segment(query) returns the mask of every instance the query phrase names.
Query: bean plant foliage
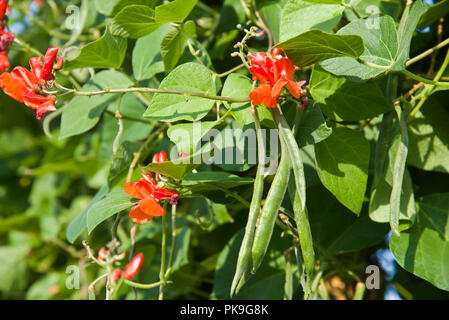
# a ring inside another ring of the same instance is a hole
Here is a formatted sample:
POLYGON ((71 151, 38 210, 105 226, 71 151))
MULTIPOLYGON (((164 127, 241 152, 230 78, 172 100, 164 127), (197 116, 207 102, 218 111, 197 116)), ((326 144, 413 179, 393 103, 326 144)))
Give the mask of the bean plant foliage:
POLYGON ((406 299, 448 298, 449 284, 449 76, 448 1, 372 0, 333 1, 305 0, 47 0, 0 0, 0 85, 2 89, 0 119, 0 298, 11 299, 383 299, 386 293, 406 299))

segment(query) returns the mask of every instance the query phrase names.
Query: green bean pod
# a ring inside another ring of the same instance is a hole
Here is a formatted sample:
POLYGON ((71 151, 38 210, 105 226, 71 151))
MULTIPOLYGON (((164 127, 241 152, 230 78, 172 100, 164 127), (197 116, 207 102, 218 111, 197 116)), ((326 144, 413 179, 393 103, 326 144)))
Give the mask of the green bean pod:
POLYGON ((274 178, 263 207, 260 218, 257 225, 252 250, 252 272, 254 274, 261 264, 266 253, 272 236, 274 227, 278 212, 287 189, 290 173, 290 163, 285 144, 282 138, 280 138, 281 148, 281 158, 277 173, 274 178))
POLYGON ((282 114, 280 109, 278 108, 273 110, 275 121, 279 123, 279 128, 280 136, 284 141, 285 146, 287 155, 289 157, 290 161, 294 174, 297 193, 298 193, 302 211, 306 210, 305 209, 306 197, 306 185, 305 180, 303 163, 301 159, 300 151, 295 138, 294 134, 290 128, 286 120, 282 114))
POLYGON ((261 202, 263 194, 264 183, 265 155, 265 148, 259 120, 257 114, 257 110, 253 114, 255 123, 258 146, 258 164, 253 193, 249 211, 248 219, 243 240, 240 249, 236 269, 231 287, 230 297, 232 297, 235 291, 237 293, 246 281, 251 263, 251 249, 253 244, 257 220, 259 216, 261 208, 261 202))
POLYGON ((289 185, 290 196, 292 200, 295 220, 297 227, 302 255, 304 263, 307 276, 306 287, 305 291, 307 296, 311 290, 310 286, 312 277, 314 273, 315 263, 315 252, 314 252, 312 235, 309 221, 308 217, 307 206, 304 211, 302 208, 301 203, 298 192, 297 193, 293 185, 289 185))

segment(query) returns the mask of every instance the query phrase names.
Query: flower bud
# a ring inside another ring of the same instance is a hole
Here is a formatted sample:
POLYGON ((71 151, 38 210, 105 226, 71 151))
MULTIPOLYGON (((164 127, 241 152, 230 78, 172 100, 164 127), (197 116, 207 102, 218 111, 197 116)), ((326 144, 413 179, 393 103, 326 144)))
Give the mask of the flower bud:
POLYGON ((141 267, 142 266, 144 257, 142 253, 138 253, 125 268, 122 274, 123 278, 128 280, 133 278, 137 274, 141 267))
POLYGON ((114 285, 121 277, 122 275, 122 270, 118 269, 114 270, 111 274, 111 280, 114 285))

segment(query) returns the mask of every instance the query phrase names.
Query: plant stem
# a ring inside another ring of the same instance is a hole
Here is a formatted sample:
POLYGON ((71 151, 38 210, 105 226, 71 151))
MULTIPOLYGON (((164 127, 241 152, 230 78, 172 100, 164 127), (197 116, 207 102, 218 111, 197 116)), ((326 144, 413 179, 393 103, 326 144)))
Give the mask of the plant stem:
POLYGON ((135 282, 128 280, 125 279, 124 282, 130 286, 136 288, 145 289, 149 289, 157 287, 161 285, 162 283, 161 281, 150 284, 143 284, 135 282))
POLYGON ((225 97, 213 95, 208 95, 207 93, 197 92, 192 92, 176 90, 165 89, 145 88, 135 88, 113 89, 107 89, 96 91, 81 91, 74 89, 69 89, 58 86, 65 91, 79 96, 91 96, 107 94, 124 93, 134 92, 147 93, 155 93, 170 94, 179 95, 200 97, 202 98, 220 101, 235 102, 239 103, 244 102, 248 102, 251 100, 247 97, 243 98, 237 98, 225 97))
MULTIPOLYGON (((413 118, 416 114, 421 108, 424 104, 428 98, 433 92, 435 89, 435 85, 431 84, 433 85, 426 85, 424 89, 421 94, 422 96, 421 100, 419 102, 415 107, 410 113, 409 115, 409 119, 413 118)), ((446 54, 446 56, 439 70, 433 79, 435 82, 439 80, 440 80, 449 64, 449 49, 446 54)))
POLYGON ((172 271, 172 267, 176 246, 176 213, 177 207, 176 205, 172 205, 171 216, 171 232, 172 238, 171 243, 170 254, 168 262, 168 266, 167 271, 165 277, 168 280, 170 276, 172 271))
MULTIPOLYGON (((407 70, 402 70, 401 73, 411 78, 420 82, 434 86, 449 87, 449 82, 440 82, 437 80, 430 80, 422 77, 411 72, 407 70)), ((438 78, 439 80, 439 76, 434 78, 438 78)))
MULTIPOLYGON (((165 268, 166 266, 166 250, 167 244, 166 237, 167 239, 166 232, 166 214, 164 214, 162 218, 162 236, 161 255, 160 276, 159 295, 158 299, 163 301, 164 297, 164 290, 166 282, 165 274, 166 272, 165 268)), ((166 210, 167 206, 167 201, 164 205, 164 210, 166 210)))
POLYGON ((427 50, 413 58, 412 58, 406 62, 406 67, 407 67, 413 64, 430 55, 447 45, 449 45, 449 38, 448 38, 432 48, 427 50))
MULTIPOLYGON (((121 116, 123 120, 127 120, 132 121, 139 122, 151 125, 155 125, 155 123, 149 120, 142 119, 134 117, 132 117, 121 114, 121 116)), ((105 110, 104 112, 110 115, 114 116, 117 115, 113 112, 108 110, 105 110)), ((59 108, 58 110, 62 109, 63 108, 59 108)), ((55 113, 54 111, 52 114, 55 113)))
POLYGON ((117 108, 115 115, 116 120, 117 119, 119 128, 113 143, 113 156, 115 156, 117 152, 119 146, 120 140, 123 134, 124 128, 121 112, 120 114, 120 108, 122 100, 124 94, 122 93, 119 98, 117 108))

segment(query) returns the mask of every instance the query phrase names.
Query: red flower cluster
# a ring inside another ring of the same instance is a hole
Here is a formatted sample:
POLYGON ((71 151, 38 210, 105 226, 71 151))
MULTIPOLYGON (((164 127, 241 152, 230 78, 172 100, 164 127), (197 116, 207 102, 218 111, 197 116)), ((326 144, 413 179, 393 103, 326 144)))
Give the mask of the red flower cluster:
MULTIPOLYGON (((141 199, 138 204, 131 209, 129 214, 132 221, 136 223, 143 224, 148 222, 155 216, 163 216, 165 212, 164 208, 159 203, 161 200, 170 199, 170 204, 176 204, 179 197, 179 194, 175 191, 163 188, 164 182, 162 181, 156 183, 150 173, 141 175, 144 177, 137 182, 127 182, 124 187, 125 192, 129 195, 137 199, 141 199)), ((153 162, 163 162, 167 160, 167 155, 163 150, 160 154, 156 154, 153 158, 153 162)))
POLYGON ((253 80, 259 80, 262 84, 251 91, 249 96, 253 105, 255 106, 263 104, 271 108, 275 108, 277 104, 277 99, 282 92, 283 87, 286 87, 292 96, 298 99, 301 95, 301 87, 302 83, 298 83, 294 81, 294 71, 299 69, 299 67, 295 66, 291 60, 281 55, 282 50, 278 48, 274 48, 270 57, 265 53, 260 52, 247 54, 251 64, 249 71, 253 76, 253 80))
POLYGON ((14 41, 14 34, 5 30, 7 21, 7 16, 9 13, 10 9, 7 4, 7 0, 0 0, 0 73, 2 73, 9 70, 10 66, 6 50, 14 41))
POLYGON ((4 72, 0 76, 0 85, 6 94, 18 101, 35 110, 37 119, 42 119, 45 113, 56 110, 55 105, 56 97, 53 95, 44 96, 40 94, 42 89, 53 86, 54 80, 53 70, 61 69, 63 65, 62 58, 56 56, 59 50, 56 46, 48 49, 44 57, 34 57, 30 59, 31 72, 23 67, 19 66, 13 69, 11 73, 4 72))

